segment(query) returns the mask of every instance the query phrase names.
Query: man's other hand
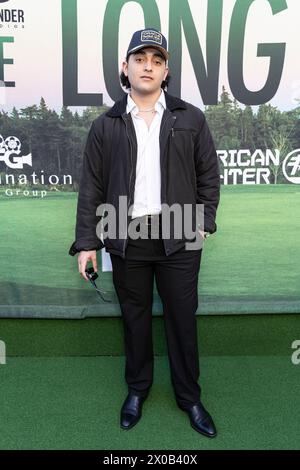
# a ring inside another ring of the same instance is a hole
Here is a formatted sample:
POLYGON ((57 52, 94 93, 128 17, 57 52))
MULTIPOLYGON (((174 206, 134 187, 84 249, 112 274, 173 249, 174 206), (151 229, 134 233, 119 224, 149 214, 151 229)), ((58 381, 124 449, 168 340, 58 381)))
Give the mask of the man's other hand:
POLYGON ((202 238, 205 239, 205 234, 206 232, 199 229, 199 232, 202 238))
POLYGON ((87 267, 87 263, 90 261, 92 262, 94 271, 97 272, 97 261, 96 250, 91 250, 93 251, 81 251, 78 256, 78 268, 79 272, 83 277, 84 279, 88 281, 85 271, 87 267))

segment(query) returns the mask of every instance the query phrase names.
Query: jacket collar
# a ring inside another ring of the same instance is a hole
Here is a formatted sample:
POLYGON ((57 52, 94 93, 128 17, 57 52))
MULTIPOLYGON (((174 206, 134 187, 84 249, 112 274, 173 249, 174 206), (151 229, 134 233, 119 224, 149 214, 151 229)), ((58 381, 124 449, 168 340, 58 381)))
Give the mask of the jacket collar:
MULTIPOLYGON (((119 117, 126 113, 127 99, 127 94, 128 93, 124 94, 123 98, 117 101, 112 108, 108 111, 107 111, 106 115, 110 117, 119 117)), ((173 111, 177 109, 187 109, 186 105, 184 101, 165 92, 166 106, 170 111, 173 111)))

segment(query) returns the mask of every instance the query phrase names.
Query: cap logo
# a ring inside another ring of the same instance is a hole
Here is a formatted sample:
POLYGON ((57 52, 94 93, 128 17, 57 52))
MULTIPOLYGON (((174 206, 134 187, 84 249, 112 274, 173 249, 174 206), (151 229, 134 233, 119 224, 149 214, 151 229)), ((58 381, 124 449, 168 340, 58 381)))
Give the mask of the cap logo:
POLYGON ((161 34, 158 32, 151 30, 146 30, 148 31, 143 31, 141 34, 141 40, 142 42, 147 41, 151 41, 156 43, 160 45, 162 45, 162 34, 161 34))

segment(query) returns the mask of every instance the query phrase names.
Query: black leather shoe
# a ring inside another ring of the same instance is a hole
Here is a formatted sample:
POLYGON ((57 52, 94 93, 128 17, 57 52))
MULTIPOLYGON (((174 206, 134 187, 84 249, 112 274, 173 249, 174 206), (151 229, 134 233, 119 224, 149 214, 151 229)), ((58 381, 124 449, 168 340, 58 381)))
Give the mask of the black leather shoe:
POLYGON ((146 397, 142 397, 129 393, 121 409, 121 429, 129 429, 133 427, 139 420, 141 416, 142 412, 142 405, 146 397))
POLYGON ((212 419, 210 415, 204 407, 201 402, 198 403, 187 409, 180 408, 188 413, 190 420, 191 426, 198 432, 207 437, 211 438, 216 436, 217 434, 216 428, 212 419))

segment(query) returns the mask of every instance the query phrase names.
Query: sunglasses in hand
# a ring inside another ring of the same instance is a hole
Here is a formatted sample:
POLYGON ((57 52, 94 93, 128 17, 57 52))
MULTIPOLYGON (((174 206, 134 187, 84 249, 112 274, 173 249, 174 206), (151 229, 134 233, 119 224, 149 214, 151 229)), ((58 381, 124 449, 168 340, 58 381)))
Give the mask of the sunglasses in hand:
POLYGON ((97 293, 101 298, 104 302, 111 302, 111 300, 107 299, 104 298, 103 294, 107 294, 106 293, 100 290, 97 286, 95 280, 99 277, 97 273, 94 271, 93 267, 90 267, 85 270, 86 275, 90 282, 97 292, 97 293))

